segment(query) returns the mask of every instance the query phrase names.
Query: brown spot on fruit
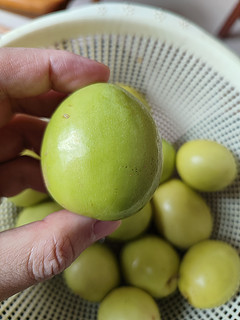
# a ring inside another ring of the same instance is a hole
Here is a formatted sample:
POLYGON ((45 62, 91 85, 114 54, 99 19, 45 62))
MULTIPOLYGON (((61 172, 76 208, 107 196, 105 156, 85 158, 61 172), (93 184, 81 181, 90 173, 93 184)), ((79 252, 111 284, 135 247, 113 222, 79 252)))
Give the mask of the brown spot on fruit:
POLYGON ((69 114, 65 114, 64 113, 63 118, 67 119, 71 116, 69 114))

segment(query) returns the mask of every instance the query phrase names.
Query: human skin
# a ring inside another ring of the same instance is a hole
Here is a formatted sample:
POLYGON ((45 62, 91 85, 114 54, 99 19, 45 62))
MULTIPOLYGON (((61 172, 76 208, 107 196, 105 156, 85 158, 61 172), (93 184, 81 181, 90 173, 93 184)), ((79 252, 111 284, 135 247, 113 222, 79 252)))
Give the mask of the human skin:
MULTIPOLYGON (((12 197, 28 187, 43 192, 47 192, 42 177, 39 160, 26 156, 19 156, 24 149, 30 149, 39 154, 42 138, 46 125, 46 121, 41 120, 40 117, 49 117, 62 100, 70 93, 91 83, 108 81, 109 75, 109 69, 100 63, 63 51, 39 49, 11 48, 1 48, 0 53, 0 186, 0 197, 12 197)), ((0 232, 0 301, 32 285, 50 278, 56 274, 61 272, 74 261, 86 247, 101 238, 111 233, 119 226, 120 222, 104 222, 88 218, 61 210, 50 215, 43 220, 17 228, 0 232)))

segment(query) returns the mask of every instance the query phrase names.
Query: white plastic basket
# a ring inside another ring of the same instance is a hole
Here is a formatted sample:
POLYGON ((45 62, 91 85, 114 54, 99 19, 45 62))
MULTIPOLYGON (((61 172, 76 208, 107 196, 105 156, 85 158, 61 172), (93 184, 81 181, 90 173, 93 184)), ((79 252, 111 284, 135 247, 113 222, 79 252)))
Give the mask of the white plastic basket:
MULTIPOLYGON (((43 47, 67 50, 102 62, 108 65, 111 71, 110 82, 121 82, 131 85, 145 94, 152 108, 152 112, 162 136, 172 142, 177 147, 187 140, 201 137, 216 140, 230 149, 235 154, 239 173, 240 161, 240 59, 218 41, 190 22, 171 13, 156 8, 136 5, 116 4, 99 4, 87 6, 74 11, 56 13, 38 19, 0 38, 0 46, 43 47)), ((89 303, 74 295, 66 288, 60 275, 51 280, 28 289, 2 302, 0 310, 0 319, 17 320, 96 320, 98 304, 89 303)), ((233 185, 223 191, 204 195, 212 210, 214 217, 214 229, 212 237, 227 241, 239 250, 240 246, 240 178, 239 174, 233 185)), ((213 320, 240 319, 240 291, 226 304, 218 308, 203 310, 194 309, 177 293, 170 297, 160 301, 159 305, 163 320, 213 320)), ((13 226, 18 210, 5 199, 0 208, 0 225, 2 230, 13 226)))

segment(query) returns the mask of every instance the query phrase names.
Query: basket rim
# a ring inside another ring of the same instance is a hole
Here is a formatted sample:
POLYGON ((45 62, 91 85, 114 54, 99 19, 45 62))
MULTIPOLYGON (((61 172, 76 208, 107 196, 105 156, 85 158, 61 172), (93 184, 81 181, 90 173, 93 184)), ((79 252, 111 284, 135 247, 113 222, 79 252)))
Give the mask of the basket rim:
POLYGON ((81 28, 91 25, 91 35, 95 27, 95 34, 99 33, 106 23, 111 23, 111 29, 109 33, 116 31, 132 34, 138 34, 152 36, 157 39, 165 33, 166 40, 181 41, 181 45, 187 50, 195 50, 195 53, 203 52, 205 60, 208 62, 218 71, 233 85, 240 91, 240 57, 213 35, 191 21, 171 11, 150 5, 140 4, 116 3, 111 2, 107 3, 101 3, 87 4, 73 10, 65 10, 47 14, 13 30, 4 35, 0 39, 0 47, 37 47, 46 46, 47 42, 53 40, 53 36, 63 40, 65 28, 69 34, 70 26, 71 32, 81 34, 87 35, 87 28, 81 28), (80 27, 78 28, 71 28, 75 25, 80 27), (46 38, 46 31, 52 31, 47 33, 46 38), (57 27, 58 33, 56 31, 57 27))

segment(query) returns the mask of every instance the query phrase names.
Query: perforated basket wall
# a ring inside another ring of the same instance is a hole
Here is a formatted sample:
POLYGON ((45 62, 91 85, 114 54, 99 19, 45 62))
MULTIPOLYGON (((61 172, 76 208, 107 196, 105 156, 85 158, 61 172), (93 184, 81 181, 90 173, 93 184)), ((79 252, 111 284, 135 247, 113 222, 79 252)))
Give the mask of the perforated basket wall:
MULTIPOLYGON (((131 85, 145 94, 152 108, 152 112, 162 136, 172 142, 177 147, 187 140, 198 138, 207 138, 215 140, 223 144, 231 150, 235 156, 239 172, 240 156, 240 60, 217 41, 191 23, 170 13, 158 9, 127 4, 103 4, 84 7, 73 12, 54 14, 37 20, 3 37, 0 41, 1 46, 47 47, 70 51, 102 62, 108 65, 111 71, 110 82, 121 82, 131 85)), ((96 320, 98 304, 89 303, 74 295, 66 288, 60 275, 49 281, 31 288, 1 303, 0 319, 66 320, 96 320)), ((224 191, 204 195, 212 210, 214 218, 214 229, 212 237, 225 240, 239 250, 240 246, 240 178, 239 173, 236 181, 224 191)), ((178 293, 159 302, 163 320, 211 320, 240 319, 240 291, 226 304, 218 308, 206 310, 193 309, 178 293)), ((13 226, 18 209, 5 199, 0 208, 0 225, 2 230, 13 226)))

